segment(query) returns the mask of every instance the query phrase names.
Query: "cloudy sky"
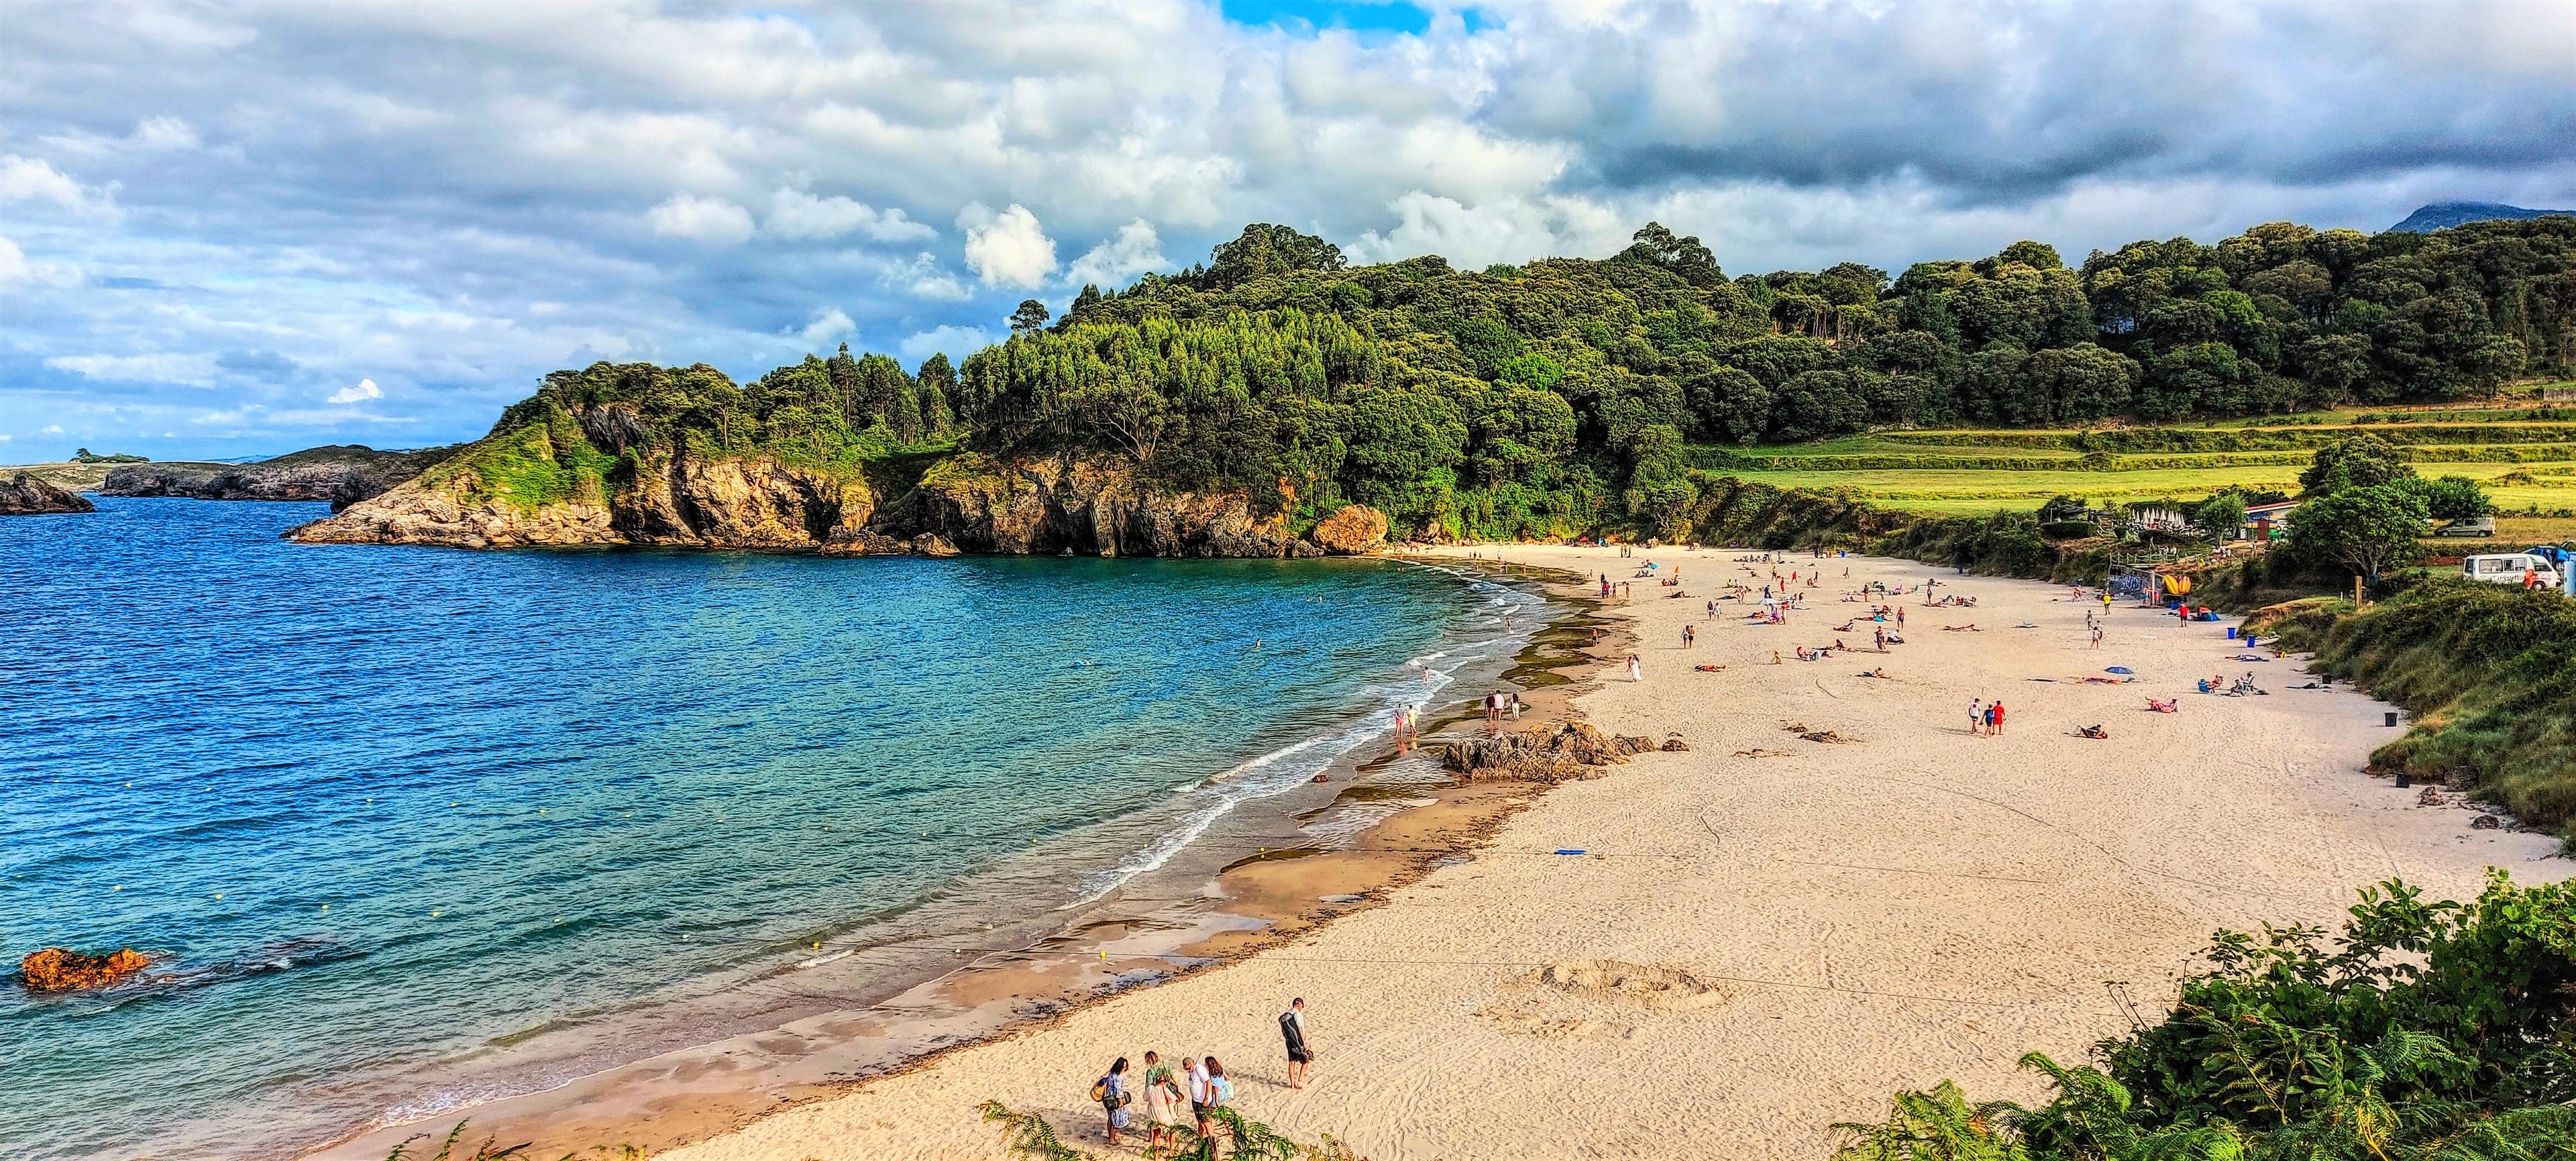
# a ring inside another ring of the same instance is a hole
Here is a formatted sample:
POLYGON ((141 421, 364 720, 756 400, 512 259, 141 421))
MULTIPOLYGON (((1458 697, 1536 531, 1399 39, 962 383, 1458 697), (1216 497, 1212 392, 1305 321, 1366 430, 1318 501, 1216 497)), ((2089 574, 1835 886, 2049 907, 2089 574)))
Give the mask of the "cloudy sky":
POLYGON ((476 436, 546 370, 600 359, 707 362, 743 378, 836 344, 918 358, 973 350, 1028 296, 1060 309, 1080 286, 1188 264, 1248 221, 1282 221, 1336 240, 1360 260, 1438 252, 1462 264, 1609 253, 1650 217, 1708 240, 1729 273, 1986 254, 2025 236, 2080 254, 2148 235, 2215 239, 2265 219, 2382 229, 2424 201, 2462 199, 2576 207, 2576 0, 2493 2, 1546 0, 1302 3, 1291 0, 768 0, 0 0, 0 463, 52 459, 80 446, 166 457, 263 455, 331 441, 406 448, 476 436))

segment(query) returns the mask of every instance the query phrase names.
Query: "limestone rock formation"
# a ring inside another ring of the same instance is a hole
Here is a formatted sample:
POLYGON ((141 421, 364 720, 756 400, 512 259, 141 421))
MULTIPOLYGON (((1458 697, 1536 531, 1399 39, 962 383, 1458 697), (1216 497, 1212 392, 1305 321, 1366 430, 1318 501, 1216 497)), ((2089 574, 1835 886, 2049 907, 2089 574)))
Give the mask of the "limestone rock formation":
POLYGON ((22 515, 94 512, 95 508, 91 501, 26 472, 18 472, 11 479, 0 483, 0 515, 22 515))
POLYGON ((22 959, 21 974, 27 990, 39 992, 59 992, 104 987, 116 983, 148 966, 148 958, 129 947, 104 956, 88 955, 56 947, 31 953, 22 959))
POLYGON ((1630 755, 1657 750, 1657 744, 1647 737, 1610 735, 1582 721, 1570 721, 1552 729, 1535 729, 1447 744, 1442 751, 1443 768, 1471 779, 1497 779, 1554 782, 1603 777, 1607 765, 1625 762, 1630 755))
POLYGON ((1341 555, 1357 555, 1374 551, 1384 546, 1390 520, 1384 513, 1370 506, 1354 504, 1345 506, 1320 521, 1310 533, 1310 539, 1326 552, 1341 555))

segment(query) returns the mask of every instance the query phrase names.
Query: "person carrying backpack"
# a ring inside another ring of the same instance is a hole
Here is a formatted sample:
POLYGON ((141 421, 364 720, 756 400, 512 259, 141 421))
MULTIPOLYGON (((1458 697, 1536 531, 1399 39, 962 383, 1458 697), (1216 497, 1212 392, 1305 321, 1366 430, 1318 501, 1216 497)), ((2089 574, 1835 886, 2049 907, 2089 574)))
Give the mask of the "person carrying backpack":
POLYGON ((1313 1053, 1308 1043, 1303 1018, 1303 999, 1297 997, 1278 1018, 1288 1060, 1288 1086, 1301 1089, 1313 1059, 1313 1053))
POLYGON ((1125 1074, 1129 1063, 1126 1057, 1120 1057, 1112 1065, 1108 1073, 1097 1081, 1090 1094, 1091 1099, 1103 1105, 1106 1116, 1108 1143, 1114 1147, 1119 1144, 1118 1131, 1128 1124, 1130 1116, 1125 1107, 1133 1100, 1127 1092, 1125 1074))

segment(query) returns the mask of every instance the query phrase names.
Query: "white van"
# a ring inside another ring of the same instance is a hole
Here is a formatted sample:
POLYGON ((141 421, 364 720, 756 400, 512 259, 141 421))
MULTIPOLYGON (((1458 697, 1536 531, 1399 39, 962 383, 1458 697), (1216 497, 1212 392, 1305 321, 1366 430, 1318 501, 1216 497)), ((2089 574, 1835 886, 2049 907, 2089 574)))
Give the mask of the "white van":
POLYGON ((2463 575, 2469 579, 2505 584, 2522 585, 2527 571, 2534 577, 2539 587, 2554 589, 2560 587, 2561 578, 2552 560, 2530 553, 2470 555, 2462 562, 2463 575))

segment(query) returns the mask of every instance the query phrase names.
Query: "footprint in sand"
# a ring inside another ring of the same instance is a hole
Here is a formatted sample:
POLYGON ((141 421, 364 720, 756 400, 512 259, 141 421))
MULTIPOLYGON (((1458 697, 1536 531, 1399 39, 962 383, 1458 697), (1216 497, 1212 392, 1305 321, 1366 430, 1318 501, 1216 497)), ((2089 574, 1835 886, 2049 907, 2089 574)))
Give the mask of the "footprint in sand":
POLYGON ((1660 965, 1644 965, 1612 960, 1577 960, 1552 962, 1539 972, 1533 982, 1574 995, 1605 1001, 1631 1003, 1662 1011, 1700 1010, 1722 1006, 1735 999, 1734 991, 1721 985, 1701 980, 1683 969, 1660 965))

